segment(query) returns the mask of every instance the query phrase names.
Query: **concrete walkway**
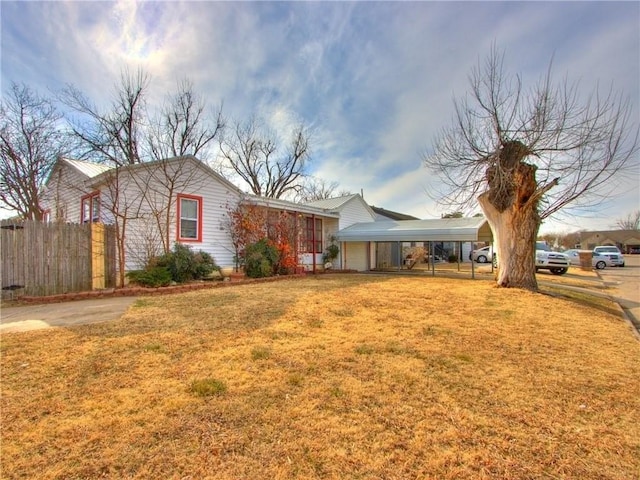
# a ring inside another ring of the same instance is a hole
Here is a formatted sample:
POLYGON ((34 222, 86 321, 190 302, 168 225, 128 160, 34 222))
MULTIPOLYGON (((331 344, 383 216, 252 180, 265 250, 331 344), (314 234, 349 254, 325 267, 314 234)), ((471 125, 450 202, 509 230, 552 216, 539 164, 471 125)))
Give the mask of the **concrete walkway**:
POLYGON ((69 326, 114 320, 120 318, 131 304, 135 303, 136 297, 115 297, 109 298, 96 299, 34 305, 28 305, 4 308, 0 309, 0 333, 15 332, 33 330, 58 326, 69 326))

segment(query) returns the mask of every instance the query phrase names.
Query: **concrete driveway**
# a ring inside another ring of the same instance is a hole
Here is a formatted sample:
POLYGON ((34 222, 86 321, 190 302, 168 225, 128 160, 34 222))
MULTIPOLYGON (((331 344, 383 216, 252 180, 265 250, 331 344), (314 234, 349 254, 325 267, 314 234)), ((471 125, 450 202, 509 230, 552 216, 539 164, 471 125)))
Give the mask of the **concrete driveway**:
POLYGON ((60 326, 69 326, 108 321, 118 319, 136 299, 136 297, 115 297, 108 298, 84 300, 36 305, 29 305, 4 308, 0 309, 0 333, 24 331, 60 326))

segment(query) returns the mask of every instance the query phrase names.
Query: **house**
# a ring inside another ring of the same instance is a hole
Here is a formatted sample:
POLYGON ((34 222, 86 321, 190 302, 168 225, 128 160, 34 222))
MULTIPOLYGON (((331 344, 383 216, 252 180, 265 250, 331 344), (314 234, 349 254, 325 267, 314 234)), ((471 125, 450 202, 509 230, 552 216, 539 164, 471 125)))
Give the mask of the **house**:
MULTIPOLYGON (((50 220, 76 223, 99 222, 116 225, 120 239, 119 249, 123 252, 123 266, 126 271, 142 268, 149 259, 172 247, 174 242, 180 242, 211 254, 219 266, 230 269, 234 266, 236 254, 228 227, 229 212, 239 204, 251 204, 272 212, 287 212, 295 215, 298 227, 298 262, 304 269, 315 271, 322 267, 322 253, 339 230, 355 223, 374 221, 375 215, 359 194, 329 200, 300 204, 283 200, 248 195, 193 156, 183 156, 159 161, 116 167, 112 167, 60 157, 46 183, 43 203, 50 220)), ((341 256, 335 263, 336 268, 341 268, 341 256)))
POLYGON ((600 245, 615 245, 624 253, 636 253, 640 252, 640 230, 610 230, 606 231, 583 231, 579 233, 581 247, 587 249, 592 249, 600 245))

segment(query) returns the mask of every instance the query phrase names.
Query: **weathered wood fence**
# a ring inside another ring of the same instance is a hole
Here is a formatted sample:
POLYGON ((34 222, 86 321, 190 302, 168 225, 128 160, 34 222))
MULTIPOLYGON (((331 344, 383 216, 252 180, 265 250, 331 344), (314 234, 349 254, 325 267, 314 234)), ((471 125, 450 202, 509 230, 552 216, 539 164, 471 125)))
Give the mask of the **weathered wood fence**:
POLYGON ((41 296, 84 291, 115 286, 116 260, 116 239, 114 227, 100 224, 67 224, 58 222, 48 223, 34 221, 4 220, 0 222, 0 261, 2 298, 12 298, 22 295, 41 296))

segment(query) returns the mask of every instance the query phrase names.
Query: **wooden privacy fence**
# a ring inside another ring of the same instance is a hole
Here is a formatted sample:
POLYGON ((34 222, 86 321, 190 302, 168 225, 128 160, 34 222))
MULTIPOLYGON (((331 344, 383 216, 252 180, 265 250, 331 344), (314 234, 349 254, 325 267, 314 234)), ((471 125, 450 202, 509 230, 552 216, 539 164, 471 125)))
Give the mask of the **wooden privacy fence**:
POLYGON ((86 224, 46 223, 34 221, 4 220, 0 224, 0 248, 2 291, 3 298, 25 295, 34 296, 42 296, 114 287, 116 268, 116 242, 115 227, 98 224, 86 224))

